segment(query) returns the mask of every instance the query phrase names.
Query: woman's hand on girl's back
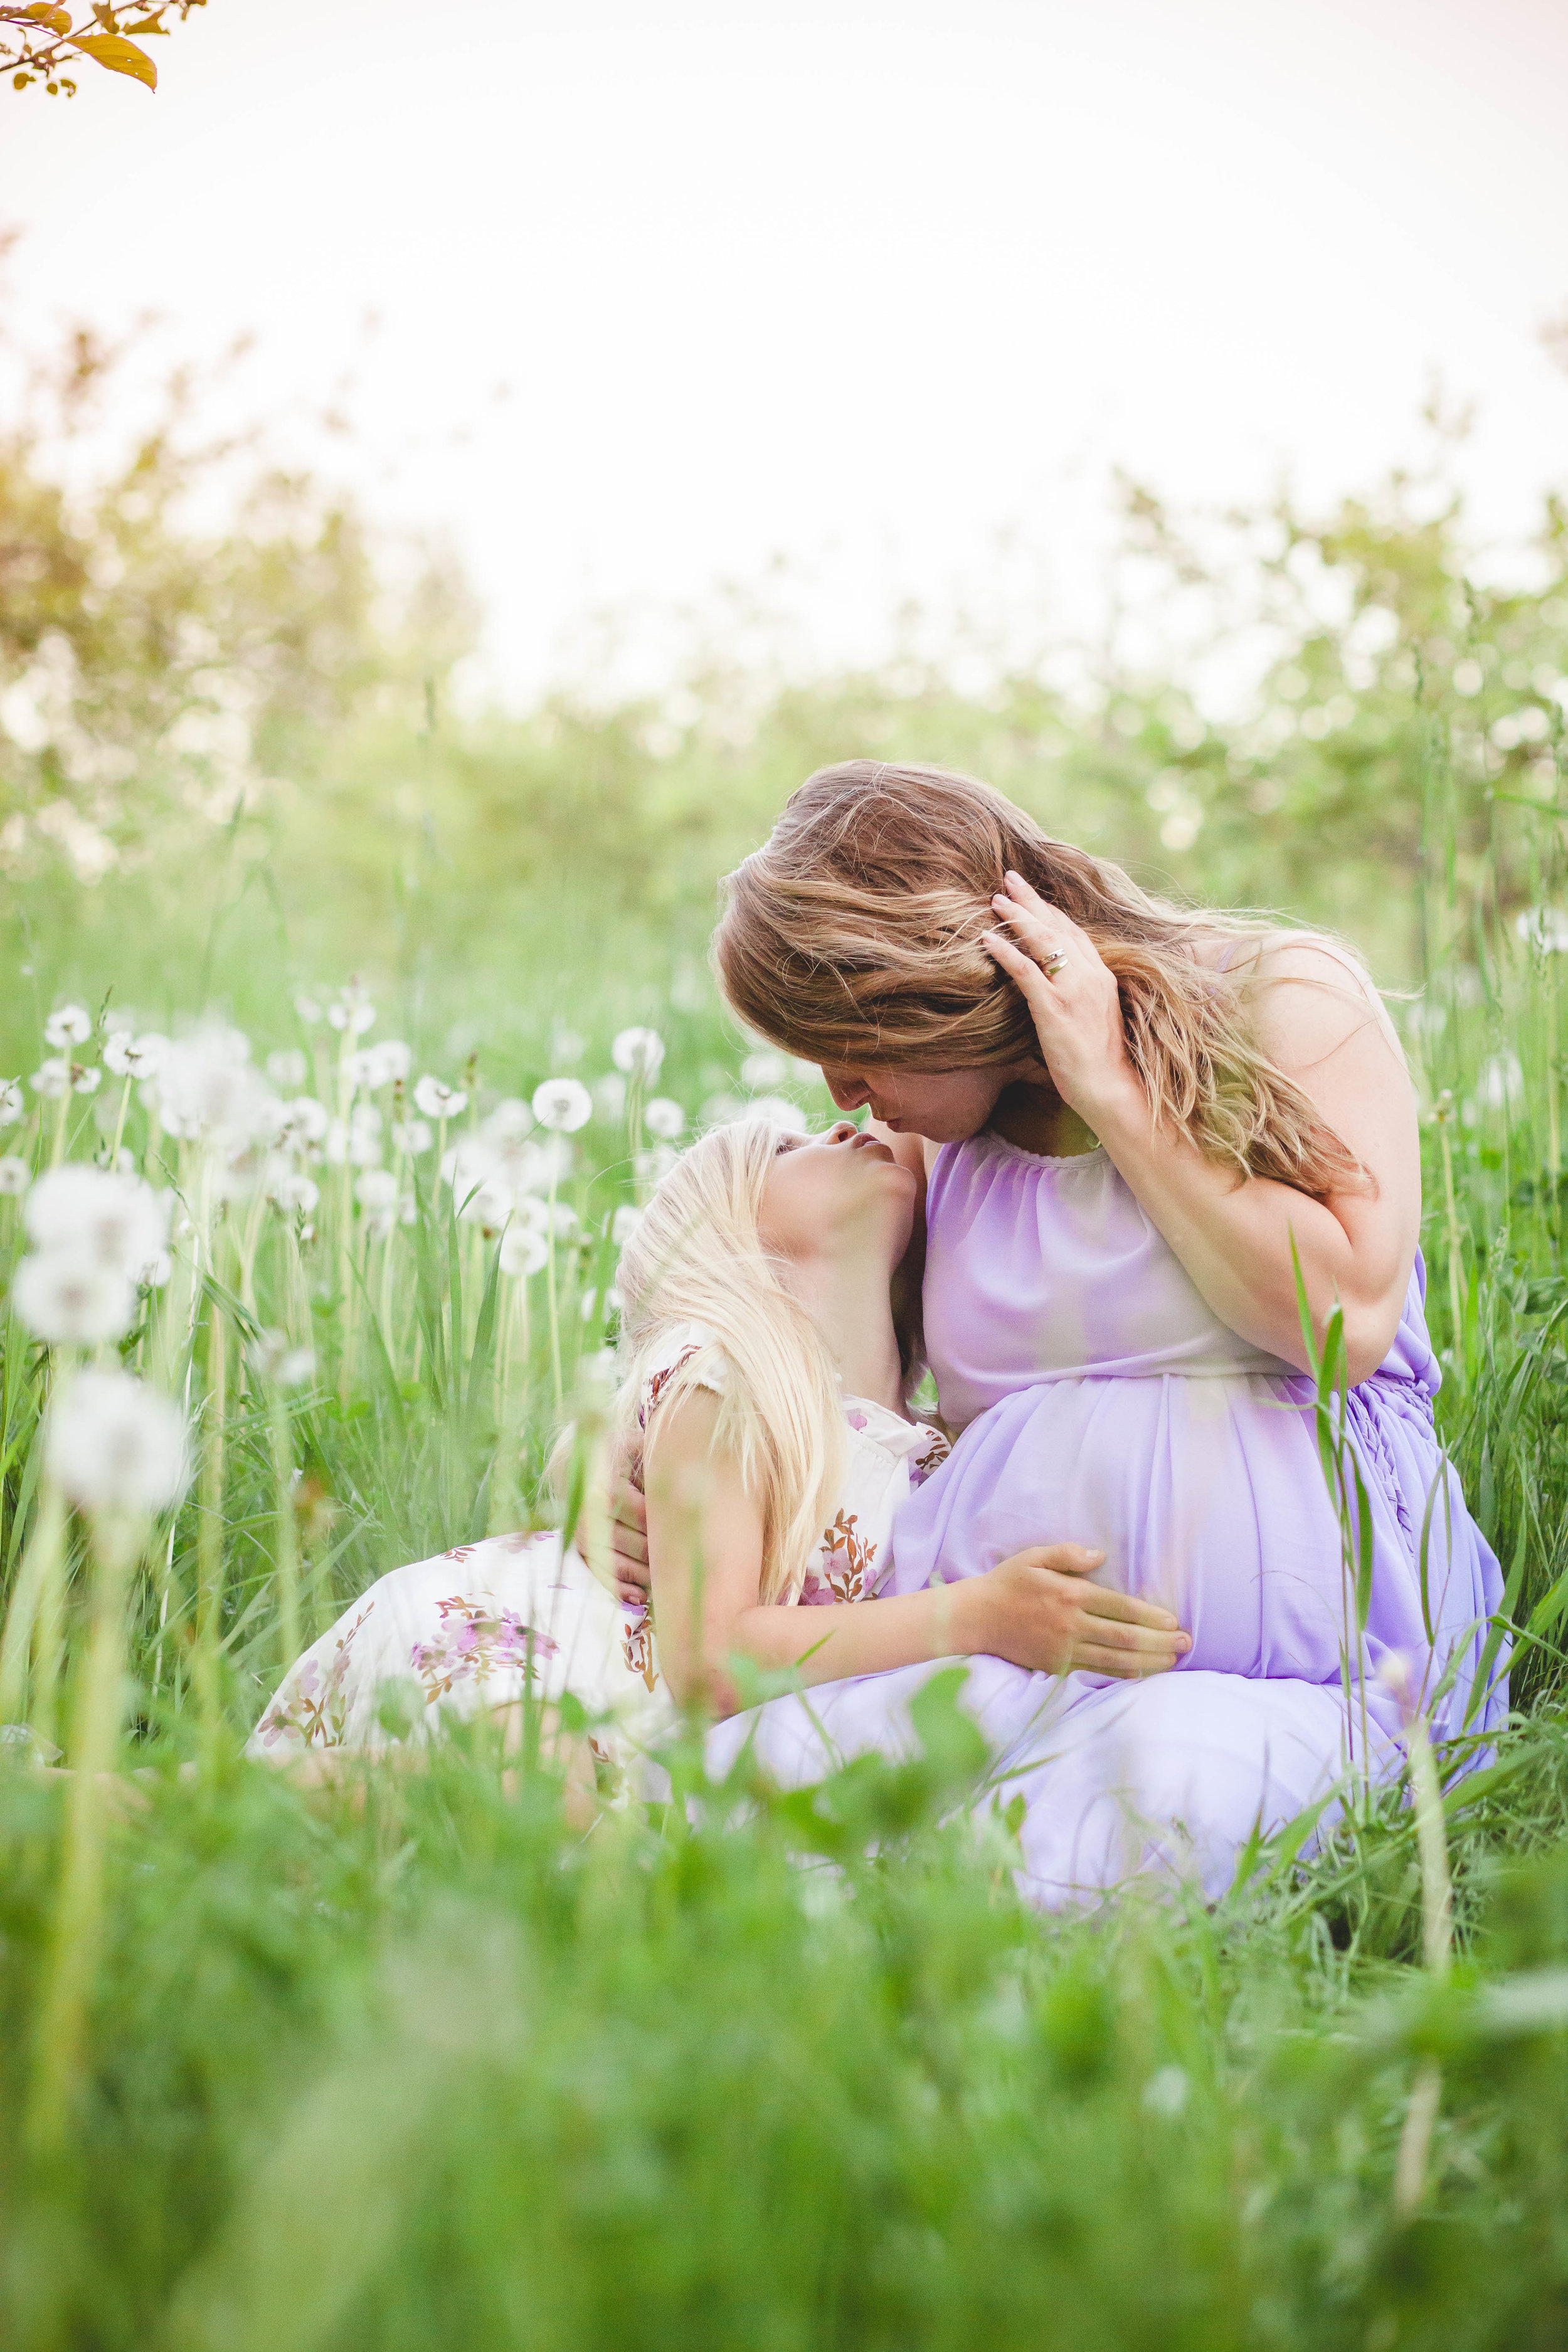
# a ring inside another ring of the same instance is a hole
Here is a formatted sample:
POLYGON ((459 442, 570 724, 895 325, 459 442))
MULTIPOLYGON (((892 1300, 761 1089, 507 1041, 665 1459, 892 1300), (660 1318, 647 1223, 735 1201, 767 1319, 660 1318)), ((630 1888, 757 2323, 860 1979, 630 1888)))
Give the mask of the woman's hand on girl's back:
POLYGON ((974 1612, 965 1648, 972 1653, 987 1652, 1031 1670, 1061 1673, 1081 1669, 1121 1679, 1136 1679, 1171 1669, 1192 1648, 1192 1639, 1171 1612, 1152 1603, 1087 1581, 1105 1555, 1071 1543, 1030 1548, 1010 1557, 986 1574, 952 1588, 955 1605, 966 1605, 974 1612))

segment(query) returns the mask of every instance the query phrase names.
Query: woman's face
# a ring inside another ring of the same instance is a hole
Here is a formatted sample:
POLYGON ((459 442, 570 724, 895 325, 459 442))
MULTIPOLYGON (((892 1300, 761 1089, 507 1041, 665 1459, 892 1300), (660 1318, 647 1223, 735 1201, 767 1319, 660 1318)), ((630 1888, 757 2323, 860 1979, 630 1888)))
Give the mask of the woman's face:
POLYGON ((818 1136, 782 1136, 765 1186, 759 1231, 765 1247, 790 1258, 810 1257, 838 1246, 884 1255, 889 1269, 902 1257, 910 1235, 917 1180, 876 1137, 843 1120, 818 1136))
POLYGON ((1019 1074, 1005 1065, 937 1072, 902 1070, 868 1062, 858 1066, 823 1065, 822 1076, 839 1110, 849 1111, 868 1106, 875 1118, 896 1133, 911 1133, 936 1142, 965 1140, 984 1129, 1003 1090, 1019 1074))

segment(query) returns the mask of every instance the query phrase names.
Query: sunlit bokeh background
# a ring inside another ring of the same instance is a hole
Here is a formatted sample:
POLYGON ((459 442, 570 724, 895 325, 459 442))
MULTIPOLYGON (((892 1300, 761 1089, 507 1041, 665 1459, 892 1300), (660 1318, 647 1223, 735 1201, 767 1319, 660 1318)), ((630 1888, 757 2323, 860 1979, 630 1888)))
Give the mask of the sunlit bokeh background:
POLYGON ((1434 388, 1478 414, 1462 465, 1479 539, 1505 550, 1523 534, 1568 438, 1568 386, 1539 340, 1568 302, 1568 14, 1550 0, 1105 0, 1089 9, 1061 0, 474 0, 457 10, 389 0, 215 0, 159 50, 159 93, 96 74, 69 106, 34 95, 8 108, 0 149, 0 215, 26 228, 11 275, 16 316, 79 312, 106 327, 154 309, 185 357, 253 331, 258 348, 232 391, 237 413, 342 414, 333 463, 383 516, 449 533, 483 598, 483 684, 524 699, 561 676, 603 676, 607 644, 589 617, 615 608, 619 673, 657 682, 668 657, 669 615, 727 580, 768 588, 799 663, 837 666, 881 652, 901 600, 979 619, 994 636, 1091 637, 1106 620, 1110 474, 1120 467, 1179 501, 1253 499, 1286 474, 1310 498, 1341 493, 1417 449, 1419 408, 1434 388))

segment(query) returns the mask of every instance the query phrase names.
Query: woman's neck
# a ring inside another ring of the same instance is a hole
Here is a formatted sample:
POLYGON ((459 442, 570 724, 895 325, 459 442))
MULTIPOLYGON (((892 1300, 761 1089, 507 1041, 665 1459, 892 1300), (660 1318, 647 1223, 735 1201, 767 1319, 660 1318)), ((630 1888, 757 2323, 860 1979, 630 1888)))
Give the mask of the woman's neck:
POLYGON ((901 1415, 904 1412, 902 1369, 891 1307, 887 1267, 879 1253, 864 1249, 837 1250, 829 1243, 817 1252, 791 1260, 791 1287, 816 1322, 839 1370, 846 1392, 875 1402, 901 1415))
POLYGON ((988 1123, 990 1131, 1022 1149, 1048 1157, 1083 1156, 1095 1148, 1098 1139, 1083 1120, 1065 1104, 1047 1076, 1037 1080, 1023 1079, 1008 1084, 998 1097, 988 1123))

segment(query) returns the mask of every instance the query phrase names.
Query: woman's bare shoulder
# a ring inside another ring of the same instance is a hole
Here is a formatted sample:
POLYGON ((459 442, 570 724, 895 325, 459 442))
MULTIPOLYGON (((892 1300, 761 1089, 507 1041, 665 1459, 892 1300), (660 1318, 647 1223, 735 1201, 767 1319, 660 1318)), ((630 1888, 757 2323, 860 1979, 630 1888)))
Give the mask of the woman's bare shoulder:
POLYGON ((1258 936, 1244 976, 1254 999, 1259 1034, 1275 1057, 1288 1062, 1319 1058, 1361 1040, 1380 1056, 1390 1052, 1403 1069, 1405 1052, 1385 1004, 1368 969, 1352 948, 1324 934, 1282 929, 1258 936))

